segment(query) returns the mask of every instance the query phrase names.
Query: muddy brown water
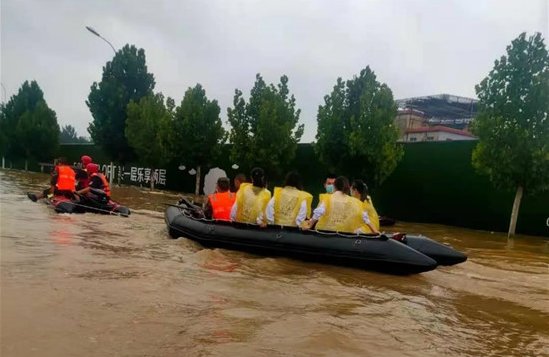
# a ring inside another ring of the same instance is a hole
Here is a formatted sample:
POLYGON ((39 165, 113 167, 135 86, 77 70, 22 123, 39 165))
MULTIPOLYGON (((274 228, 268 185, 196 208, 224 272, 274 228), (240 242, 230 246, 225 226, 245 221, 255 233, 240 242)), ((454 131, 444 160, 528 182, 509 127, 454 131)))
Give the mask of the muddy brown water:
POLYGON ((508 242, 505 235, 429 224, 398 224, 394 230, 420 233, 449 244, 469 255, 467 263, 413 276, 394 276, 352 269, 217 249, 206 249, 187 239, 169 240, 163 217, 164 202, 175 202, 175 195, 130 188, 115 188, 112 195, 135 211, 129 218, 91 214, 77 215, 58 215, 45 205, 27 200, 25 191, 41 189, 47 182, 47 175, 0 170, 1 240, 1 356, 375 356, 549 356, 549 241, 540 237, 518 237, 508 242))

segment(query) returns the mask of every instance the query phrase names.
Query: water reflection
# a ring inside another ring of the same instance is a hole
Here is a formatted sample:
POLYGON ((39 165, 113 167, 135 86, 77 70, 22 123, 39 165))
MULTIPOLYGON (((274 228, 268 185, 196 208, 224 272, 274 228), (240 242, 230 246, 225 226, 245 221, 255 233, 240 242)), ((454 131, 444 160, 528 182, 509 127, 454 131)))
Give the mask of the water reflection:
POLYGON ((162 215, 165 202, 174 202, 176 195, 163 193, 152 194, 135 188, 115 188, 113 195, 135 211, 130 218, 96 215, 57 215, 45 206, 30 202, 24 195, 25 191, 41 188, 48 176, 0 171, 2 318, 2 356, 21 355, 57 356, 62 355, 158 355, 169 356, 192 355, 279 355, 468 356, 543 356, 549 354, 549 265, 548 242, 540 238, 519 236, 508 242, 505 235, 426 224, 399 224, 394 230, 419 232, 467 252, 469 259, 465 264, 407 277, 389 275, 280 258, 272 258, 219 249, 205 249, 188 239, 169 240, 162 215))

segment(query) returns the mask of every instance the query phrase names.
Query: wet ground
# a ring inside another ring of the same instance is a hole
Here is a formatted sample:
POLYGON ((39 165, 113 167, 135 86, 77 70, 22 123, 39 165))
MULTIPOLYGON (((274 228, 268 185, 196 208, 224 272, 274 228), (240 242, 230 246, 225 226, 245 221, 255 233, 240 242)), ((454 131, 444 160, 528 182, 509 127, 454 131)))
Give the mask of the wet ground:
POLYGON ((1 356, 377 356, 549 356, 549 240, 539 237, 517 237, 509 242, 504 235, 437 225, 400 223, 393 230, 420 233, 454 246, 470 255, 467 263, 413 276, 393 276, 347 268, 309 263, 283 258, 271 258, 218 249, 206 249, 187 239, 169 240, 163 217, 164 203, 173 203, 176 196, 164 193, 151 193, 134 188, 114 188, 113 197, 134 210, 130 218, 90 214, 78 215, 58 215, 45 205, 29 201, 23 193, 47 187, 47 175, 0 170, 1 267, 1 356))

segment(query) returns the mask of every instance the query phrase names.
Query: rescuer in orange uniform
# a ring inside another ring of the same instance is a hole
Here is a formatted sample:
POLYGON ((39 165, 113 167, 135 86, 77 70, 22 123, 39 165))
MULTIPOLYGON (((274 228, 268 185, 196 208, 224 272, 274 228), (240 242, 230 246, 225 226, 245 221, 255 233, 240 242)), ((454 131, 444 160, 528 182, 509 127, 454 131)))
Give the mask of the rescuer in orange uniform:
POLYGON ((217 180, 216 191, 214 194, 208 195, 208 199, 205 205, 204 212, 207 218, 211 218, 219 220, 229 221, 231 209, 234 203, 236 198, 236 194, 229 191, 230 187, 230 180, 226 177, 221 177, 217 180))
POLYGON ((52 173, 52 177, 50 182, 51 186, 39 194, 27 193, 27 196, 34 202, 51 194, 58 196, 64 196, 68 198, 73 198, 73 194, 75 190, 76 183, 75 172, 72 167, 68 165, 67 161, 63 156, 57 160, 57 163, 52 173))
MULTIPOLYGON (((101 190, 105 193, 107 200, 110 199, 111 192, 109 184, 106 179, 105 175, 99 172, 99 165, 94 163, 90 163, 86 165, 86 170, 89 176, 89 183, 88 187, 82 189, 76 192, 79 195, 97 195, 91 189, 101 190)), ((90 198, 96 198, 95 196, 90 198)))

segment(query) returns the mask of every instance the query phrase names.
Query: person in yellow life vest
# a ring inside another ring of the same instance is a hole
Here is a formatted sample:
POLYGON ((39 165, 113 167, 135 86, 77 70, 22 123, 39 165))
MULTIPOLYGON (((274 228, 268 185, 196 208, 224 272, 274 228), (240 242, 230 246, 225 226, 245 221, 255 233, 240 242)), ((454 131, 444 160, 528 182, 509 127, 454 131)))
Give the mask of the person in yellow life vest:
POLYGON ((76 192, 79 195, 84 196, 88 196, 95 199, 103 198, 108 201, 111 195, 109 184, 104 174, 99 172, 99 165, 94 163, 90 163, 86 166, 86 170, 89 176, 89 182, 88 186, 76 192), (100 190, 104 192, 100 194, 96 190, 100 190), (100 196, 102 197, 95 197, 100 196))
POLYGON ((302 222, 309 216, 311 211, 312 195, 302 190, 301 179, 299 175, 296 171, 291 171, 286 175, 284 187, 275 187, 273 196, 266 207, 266 223, 287 226, 301 226, 302 222))
POLYGON ((265 209, 271 197, 271 192, 265 188, 266 184, 265 172, 260 168, 254 168, 251 172, 251 177, 252 183, 241 183, 240 187, 236 195, 236 200, 231 209, 230 219, 233 221, 245 223, 262 224, 264 219, 265 209))
POLYGON ((304 225, 304 229, 310 229, 316 225, 316 229, 321 230, 352 233, 360 233, 362 225, 370 223, 368 213, 363 208, 361 201, 346 194, 349 188, 349 180, 345 177, 341 176, 335 179, 334 185, 335 191, 332 195, 321 195, 321 200, 313 212, 313 218, 304 225))
POLYGON ((361 229, 363 233, 375 233, 379 232, 380 228, 379 216, 373 204, 373 202, 369 194, 368 188, 365 182, 357 179, 352 182, 351 189, 351 196, 356 198, 363 202, 363 208, 367 211, 370 220, 370 224, 365 224, 361 229))
POLYGON ((64 196, 71 199, 74 197, 73 195, 76 186, 75 171, 68 164, 67 160, 63 157, 62 157, 57 160, 56 166, 54 168, 50 182, 51 186, 39 194, 27 193, 27 195, 31 200, 35 202, 39 199, 46 197, 50 194, 58 196, 64 196))
POLYGON ((207 202, 205 204, 204 213, 207 218, 212 218, 218 220, 230 221, 230 212, 236 198, 236 194, 229 191, 230 187, 230 180, 226 177, 221 177, 217 179, 216 192, 208 196, 207 202))

